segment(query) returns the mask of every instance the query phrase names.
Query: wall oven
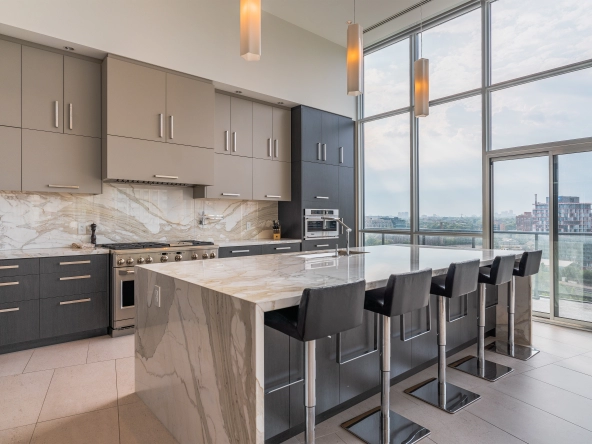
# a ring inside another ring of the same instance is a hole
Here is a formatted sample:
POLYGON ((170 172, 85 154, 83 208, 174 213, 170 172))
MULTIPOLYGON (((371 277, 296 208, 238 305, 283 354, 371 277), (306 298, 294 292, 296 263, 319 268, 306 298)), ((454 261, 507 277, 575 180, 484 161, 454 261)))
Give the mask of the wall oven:
POLYGON ((339 210, 335 209, 304 209, 304 239, 306 240, 324 238, 338 238, 340 233, 339 230, 339 226, 338 222, 329 220, 323 220, 321 216, 329 216, 339 218, 339 210))

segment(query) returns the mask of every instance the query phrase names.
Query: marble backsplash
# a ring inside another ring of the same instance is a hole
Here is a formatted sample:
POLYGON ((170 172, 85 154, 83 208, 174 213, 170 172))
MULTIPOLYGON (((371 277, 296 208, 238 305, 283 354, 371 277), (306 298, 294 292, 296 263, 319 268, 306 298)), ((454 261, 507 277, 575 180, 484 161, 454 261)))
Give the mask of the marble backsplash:
POLYGON ((67 247, 73 242, 90 242, 90 223, 97 223, 97 243, 145 241, 166 241, 190 239, 218 241, 257 239, 267 239, 272 237, 272 220, 278 217, 278 202, 205 199, 194 199, 192 188, 183 188, 104 183, 102 195, 91 195, 52 193, 33 193, 0 191, 0 250, 60 247, 67 247), (206 219, 203 225, 200 214, 223 216, 220 220, 206 219), (78 234, 78 224, 85 224, 87 233, 83 236, 78 234))

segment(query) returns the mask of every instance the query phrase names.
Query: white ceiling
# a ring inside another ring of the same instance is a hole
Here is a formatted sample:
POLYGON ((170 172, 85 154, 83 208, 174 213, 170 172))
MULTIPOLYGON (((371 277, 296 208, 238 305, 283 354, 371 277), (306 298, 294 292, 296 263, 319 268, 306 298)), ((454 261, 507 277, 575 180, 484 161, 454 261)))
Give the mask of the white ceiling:
MULTIPOLYGON (((347 20, 353 20, 354 0, 262 0, 262 9, 284 20, 345 47, 346 43, 347 20)), ((356 21, 366 28, 419 2, 419 0, 356 0, 356 21)), ((424 18, 450 7, 451 3, 457 3, 461 0, 452 1, 448 0, 433 0, 423 7, 424 18)), ((400 29, 420 21, 420 9, 408 13, 398 21, 400 29)))

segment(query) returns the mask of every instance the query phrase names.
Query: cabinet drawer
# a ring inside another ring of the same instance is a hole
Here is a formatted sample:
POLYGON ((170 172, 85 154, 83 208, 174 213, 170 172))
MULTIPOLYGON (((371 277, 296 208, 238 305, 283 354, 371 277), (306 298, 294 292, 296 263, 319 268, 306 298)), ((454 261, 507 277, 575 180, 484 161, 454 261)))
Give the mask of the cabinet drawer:
POLYGON ((109 306, 107 292, 102 292, 82 295, 78 295, 44 299, 40 300, 40 338, 52 337, 107 327, 109 320, 109 314, 108 310, 109 306))
POLYGON ((303 240, 302 244, 302 251, 327 250, 334 250, 336 245, 340 240, 337 238, 330 239, 303 240))
POLYGON ((249 245, 250 246, 225 247, 219 248, 218 258, 223 258, 236 257, 245 256, 259 255, 263 253, 262 252, 261 245, 257 245, 253 246, 249 245))
POLYGON ((337 208, 339 201, 339 187, 338 183, 339 177, 339 166, 321 164, 309 162, 303 162, 302 167, 302 200, 313 202, 316 204, 321 205, 320 208, 337 208))
POLYGON ((39 273, 39 259, 12 259, 8 260, 0 260, 0 277, 16 276, 29 275, 35 275, 39 273))
POLYGON ((39 300, 24 301, 7 303, 0 304, 0 346, 22 342, 34 340, 39 338, 39 300))
POLYGON ((44 274, 40 274, 40 298, 49 298, 70 295, 80 295, 98 292, 107 291, 108 287, 108 271, 106 268, 100 270, 96 269, 87 273, 85 272, 81 273, 66 271, 58 273, 44 274))
POLYGON ((0 303, 4 303, 37 299, 39 298, 39 275, 28 275, 26 276, 22 276, 6 277, 0 278, 0 303))
POLYGON ((301 247, 301 243, 285 243, 283 244, 269 244, 261 246, 261 254, 277 254, 295 252, 299 252, 301 247))
POLYGON ((51 273, 59 273, 63 272, 72 273, 95 273, 98 271, 108 269, 108 255, 85 255, 83 256, 71 256, 55 257, 41 258, 40 263, 40 273, 44 274, 51 273))

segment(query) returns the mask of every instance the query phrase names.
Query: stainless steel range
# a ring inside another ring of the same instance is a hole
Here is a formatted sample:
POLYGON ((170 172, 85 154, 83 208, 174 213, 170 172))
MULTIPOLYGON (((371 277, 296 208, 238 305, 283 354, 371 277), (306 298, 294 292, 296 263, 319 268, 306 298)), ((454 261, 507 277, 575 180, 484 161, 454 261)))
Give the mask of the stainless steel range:
POLYGON ((104 244, 98 246, 110 249, 111 257, 111 303, 110 334, 114 337, 134 333, 135 329, 134 272, 134 266, 145 264, 215 259, 218 254, 218 247, 211 242, 205 242, 189 240, 170 243, 161 243, 155 242, 104 244))

